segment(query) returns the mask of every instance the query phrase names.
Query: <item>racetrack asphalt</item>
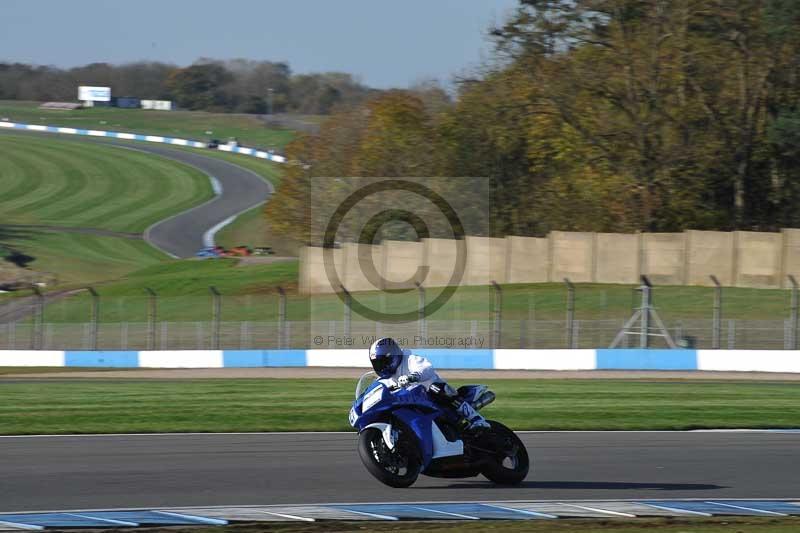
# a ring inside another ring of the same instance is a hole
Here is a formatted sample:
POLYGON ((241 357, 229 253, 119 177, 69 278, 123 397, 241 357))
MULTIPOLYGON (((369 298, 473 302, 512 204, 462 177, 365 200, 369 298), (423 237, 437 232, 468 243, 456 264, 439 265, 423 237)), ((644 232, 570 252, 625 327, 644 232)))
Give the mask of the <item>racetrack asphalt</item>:
POLYGON ((482 478, 438 479, 423 477, 410 489, 392 489, 382 485, 367 473, 356 453, 356 433, 216 434, 23 437, 0 437, 0 511, 186 506, 417 501, 442 501, 658 498, 792 498, 800 494, 800 434, 761 432, 536 432, 520 434, 533 458, 533 470, 520 487, 496 487, 482 478))
MULTIPOLYGON (((203 237, 206 232, 225 221, 265 202, 274 191, 273 185, 254 172, 227 161, 205 156, 199 153, 171 148, 160 145, 105 138, 68 138, 73 142, 92 142, 112 145, 116 147, 144 152, 174 160, 193 167, 216 179, 222 187, 222 192, 207 202, 154 224, 144 233, 144 238, 153 245, 173 256, 181 258, 191 257, 204 246, 203 237)), ((32 132, 14 129, 0 133, 52 136, 52 133, 32 132)), ((59 136, 59 140, 64 140, 66 136, 59 136)))
POLYGON ((171 255, 181 258, 191 257, 204 246, 203 237, 206 232, 226 220, 265 202, 274 191, 273 185, 254 172, 229 162, 186 151, 178 150, 158 145, 138 144, 134 147, 127 143, 103 138, 102 142, 145 152, 175 160, 194 167, 217 180, 222 188, 222 193, 205 203, 161 221, 148 228, 144 236, 148 242, 171 255))

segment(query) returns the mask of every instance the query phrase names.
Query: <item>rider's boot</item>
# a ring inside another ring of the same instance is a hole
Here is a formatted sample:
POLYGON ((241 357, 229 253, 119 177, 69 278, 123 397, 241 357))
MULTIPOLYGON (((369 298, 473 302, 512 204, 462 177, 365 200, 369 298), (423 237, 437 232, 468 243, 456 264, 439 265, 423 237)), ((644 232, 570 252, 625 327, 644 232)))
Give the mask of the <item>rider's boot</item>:
POLYGON ((444 382, 436 382, 430 385, 429 391, 435 400, 444 403, 448 403, 457 413, 461 418, 462 427, 464 427, 466 433, 476 435, 486 429, 490 428, 488 422, 477 411, 470 403, 459 397, 457 391, 448 384, 444 382))
POLYGON ((457 413, 462 417, 466 424, 466 428, 467 433, 480 434, 483 430, 491 428, 486 419, 475 410, 471 404, 462 400, 456 408, 457 413))

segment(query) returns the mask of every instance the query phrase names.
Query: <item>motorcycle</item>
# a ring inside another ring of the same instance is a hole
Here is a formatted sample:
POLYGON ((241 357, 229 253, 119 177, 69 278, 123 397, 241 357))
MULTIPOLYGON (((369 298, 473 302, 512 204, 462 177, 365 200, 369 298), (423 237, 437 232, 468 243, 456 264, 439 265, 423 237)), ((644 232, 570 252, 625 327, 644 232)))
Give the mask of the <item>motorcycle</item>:
MULTIPOLYGON (((358 453, 367 470, 377 479, 388 486, 402 488, 411 486, 420 474, 443 478, 464 478, 482 475, 496 484, 513 485, 523 482, 529 471, 529 458, 525 446, 514 432, 499 422, 489 420, 490 427, 475 435, 463 430, 462 421, 455 411, 432 401, 423 385, 415 384, 402 389, 390 380, 379 380, 373 372, 366 372, 356 384, 355 399, 349 414, 350 425, 358 430, 358 453), (367 378, 376 377, 371 383, 367 378)), ((478 410, 494 401, 495 395, 484 385, 469 385, 458 388, 458 396, 478 410)))

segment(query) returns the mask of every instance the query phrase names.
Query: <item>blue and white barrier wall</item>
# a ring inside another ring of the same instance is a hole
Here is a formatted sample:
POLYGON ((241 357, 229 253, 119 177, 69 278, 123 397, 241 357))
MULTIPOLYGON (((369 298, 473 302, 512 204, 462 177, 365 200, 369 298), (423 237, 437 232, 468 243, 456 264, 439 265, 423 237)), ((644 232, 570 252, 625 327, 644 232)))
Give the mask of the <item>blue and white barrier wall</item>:
MULTIPOLYGON (((24 130, 60 134, 114 138, 128 140, 168 144, 198 148, 206 148, 206 143, 185 139, 152 135, 148 135, 111 131, 40 125, 0 121, 0 128, 24 130)), ((220 144, 217 150, 246 155, 279 163, 286 163, 286 157, 251 148, 239 147, 234 147, 220 144)))
MULTIPOLYGON (((657 370, 767 372, 800 373, 800 351, 782 350, 679 350, 603 349, 571 350, 481 349, 461 350, 439 349, 419 349, 414 352, 428 357, 437 368, 452 369, 560 370, 657 370)), ((145 368, 235 368, 258 367, 347 367, 368 368, 369 364, 365 349, 311 349, 307 350, 196 350, 174 351, 44 351, 0 350, 0 366, 43 366, 145 368)))

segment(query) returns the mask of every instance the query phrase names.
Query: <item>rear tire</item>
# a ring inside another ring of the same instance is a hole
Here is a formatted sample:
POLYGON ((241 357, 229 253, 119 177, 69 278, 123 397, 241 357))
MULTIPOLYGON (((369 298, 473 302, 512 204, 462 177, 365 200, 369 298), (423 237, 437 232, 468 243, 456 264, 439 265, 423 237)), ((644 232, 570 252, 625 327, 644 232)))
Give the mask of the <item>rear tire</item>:
POLYGON ((376 479, 389 486, 396 488, 405 488, 411 486, 418 478, 421 468, 421 464, 414 437, 400 427, 394 450, 390 450, 386 445, 381 431, 376 428, 368 428, 359 433, 358 446, 358 453, 365 467, 376 479))
POLYGON ((526 478, 530 468, 528 453, 523 443, 514 432, 499 422, 493 421, 488 421, 491 426, 491 431, 498 446, 498 452, 481 471, 485 477, 496 484, 509 485, 518 485, 526 478))

